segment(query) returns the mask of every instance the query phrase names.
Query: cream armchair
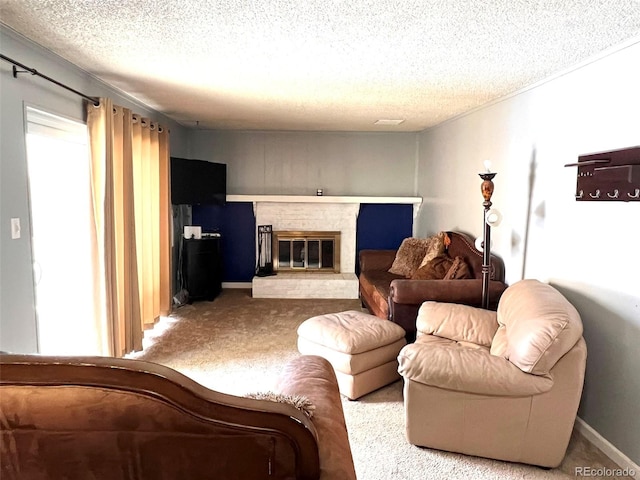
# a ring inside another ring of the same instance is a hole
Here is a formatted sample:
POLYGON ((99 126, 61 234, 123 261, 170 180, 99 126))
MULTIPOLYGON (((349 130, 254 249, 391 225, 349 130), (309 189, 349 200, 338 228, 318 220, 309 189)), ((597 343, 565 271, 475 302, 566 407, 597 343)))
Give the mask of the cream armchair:
POLYGON ((554 288, 535 280, 522 280, 507 288, 501 298, 496 312, 457 304, 426 302, 420 308, 417 320, 418 337, 415 343, 405 346, 399 355, 399 371, 404 379, 406 434, 409 442, 416 445, 472 455, 549 467, 557 467, 564 458, 574 423, 582 391, 586 359, 586 345, 582 336, 582 322, 576 309, 554 288))

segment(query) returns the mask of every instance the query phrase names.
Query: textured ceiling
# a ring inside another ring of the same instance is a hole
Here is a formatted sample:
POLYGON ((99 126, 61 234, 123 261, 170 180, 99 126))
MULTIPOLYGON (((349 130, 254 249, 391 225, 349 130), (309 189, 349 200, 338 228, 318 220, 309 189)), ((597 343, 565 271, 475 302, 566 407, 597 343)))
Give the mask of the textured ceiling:
POLYGON ((98 77, 187 126, 221 129, 420 131, 537 82, 580 63, 619 43, 640 40, 640 0, 266 0, 0 0, 0 20, 6 25, 98 77), (404 119, 398 127, 373 125, 377 119, 404 119))

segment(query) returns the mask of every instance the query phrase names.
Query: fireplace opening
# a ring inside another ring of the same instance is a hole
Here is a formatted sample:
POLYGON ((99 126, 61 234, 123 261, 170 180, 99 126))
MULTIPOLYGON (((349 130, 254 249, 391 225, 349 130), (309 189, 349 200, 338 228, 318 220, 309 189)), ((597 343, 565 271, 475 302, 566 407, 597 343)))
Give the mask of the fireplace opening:
POLYGON ((299 231, 280 231, 274 233, 274 270, 292 272, 321 272, 340 273, 340 232, 326 231, 303 232, 299 231))

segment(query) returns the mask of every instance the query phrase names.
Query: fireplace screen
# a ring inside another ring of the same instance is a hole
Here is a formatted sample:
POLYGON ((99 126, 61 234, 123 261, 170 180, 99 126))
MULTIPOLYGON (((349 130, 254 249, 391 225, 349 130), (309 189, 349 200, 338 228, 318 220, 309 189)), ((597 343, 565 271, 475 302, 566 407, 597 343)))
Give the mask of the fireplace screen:
POLYGON ((322 271, 339 273, 340 232, 274 232, 275 242, 277 246, 277 255, 275 259, 275 269, 279 271, 322 271))

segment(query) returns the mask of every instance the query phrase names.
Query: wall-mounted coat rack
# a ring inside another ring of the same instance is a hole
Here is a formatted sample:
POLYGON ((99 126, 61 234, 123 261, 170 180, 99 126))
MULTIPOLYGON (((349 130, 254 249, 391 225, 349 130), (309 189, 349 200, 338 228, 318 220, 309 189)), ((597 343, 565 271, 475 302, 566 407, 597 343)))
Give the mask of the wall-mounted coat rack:
POLYGON ((577 185, 575 197, 577 201, 640 201, 640 146, 618 150, 578 156, 578 162, 565 165, 565 167, 577 166, 577 185))

